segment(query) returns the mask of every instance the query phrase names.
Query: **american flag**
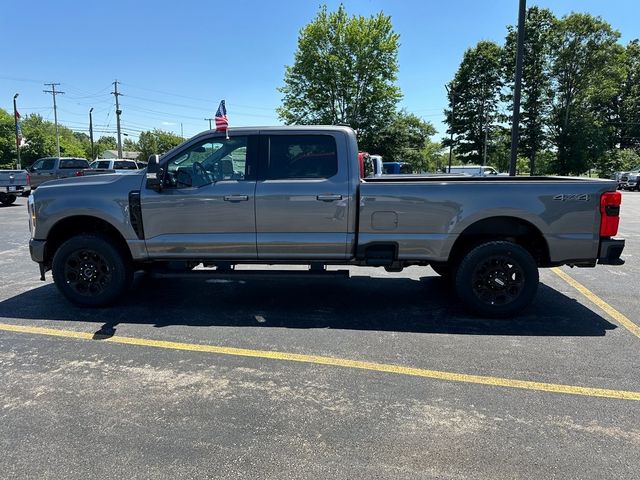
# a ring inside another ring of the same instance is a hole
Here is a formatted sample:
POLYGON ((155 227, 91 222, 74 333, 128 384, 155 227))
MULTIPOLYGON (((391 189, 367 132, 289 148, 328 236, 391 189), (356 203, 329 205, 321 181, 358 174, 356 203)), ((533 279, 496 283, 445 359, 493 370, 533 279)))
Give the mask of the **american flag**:
POLYGON ((222 131, 226 132, 228 128, 228 120, 226 108, 225 104, 225 100, 221 100, 215 116, 216 131, 222 131))

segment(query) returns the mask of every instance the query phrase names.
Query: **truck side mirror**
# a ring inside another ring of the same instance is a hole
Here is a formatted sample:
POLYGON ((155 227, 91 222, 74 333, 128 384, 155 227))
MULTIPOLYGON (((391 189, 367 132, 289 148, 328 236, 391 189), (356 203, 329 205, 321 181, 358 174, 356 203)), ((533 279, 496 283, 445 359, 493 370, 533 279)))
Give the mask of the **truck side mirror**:
POLYGON ((152 189, 158 191, 158 192, 162 190, 163 180, 163 169, 159 165, 159 155, 151 155, 148 160, 147 170, 146 175, 146 189, 152 189))

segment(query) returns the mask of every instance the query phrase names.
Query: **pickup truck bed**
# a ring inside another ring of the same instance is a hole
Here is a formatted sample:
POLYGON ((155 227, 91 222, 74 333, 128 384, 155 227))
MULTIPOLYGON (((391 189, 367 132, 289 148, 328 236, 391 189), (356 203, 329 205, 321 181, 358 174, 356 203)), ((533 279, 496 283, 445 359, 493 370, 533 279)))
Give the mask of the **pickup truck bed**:
POLYGON ((3 205, 9 205, 15 202, 18 195, 28 195, 31 190, 28 171, 24 170, 0 170, 0 203, 3 205))
POLYGON ((127 289, 133 271, 181 266, 187 272, 199 264, 227 271, 240 263, 310 264, 314 270, 330 265, 380 266, 395 272, 411 265, 432 266, 439 274, 450 279, 459 296, 471 310, 482 315, 507 316, 515 314, 532 302, 538 285, 538 268, 567 264, 591 268, 598 263, 619 264, 625 240, 616 239, 621 199, 614 181, 551 177, 393 176, 360 180, 356 138, 352 130, 345 127, 273 127, 233 129, 229 139, 213 132, 204 132, 159 158, 151 158, 148 169, 139 174, 83 177, 51 182, 36 190, 29 203, 32 237, 30 244, 32 258, 40 264, 42 273, 52 268, 56 285, 69 300, 82 305, 102 305, 113 301, 127 289))

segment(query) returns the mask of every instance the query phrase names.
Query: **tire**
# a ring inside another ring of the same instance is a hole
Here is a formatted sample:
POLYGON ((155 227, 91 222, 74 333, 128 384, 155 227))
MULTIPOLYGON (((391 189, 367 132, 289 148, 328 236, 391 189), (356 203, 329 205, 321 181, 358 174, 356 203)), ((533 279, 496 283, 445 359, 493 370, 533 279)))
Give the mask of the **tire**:
POLYGON ((531 304, 537 292, 539 281, 539 275, 536 262, 529 252, 519 245, 505 241, 494 241, 479 245, 470 251, 462 260, 456 273, 455 282, 456 293, 470 311, 481 316, 499 318, 504 318, 513 316, 531 304))
POLYGON ((10 194, 2 196, 0 201, 2 205, 7 206, 13 204, 16 200, 16 195, 10 194))
POLYGON ((99 235, 91 234, 82 234, 71 238, 62 244, 55 253, 52 265, 52 272, 54 281, 58 289, 70 302, 82 306, 94 307, 108 305, 114 302, 129 289, 133 279, 133 272, 131 264, 127 257, 126 253, 117 248, 110 239, 99 235))

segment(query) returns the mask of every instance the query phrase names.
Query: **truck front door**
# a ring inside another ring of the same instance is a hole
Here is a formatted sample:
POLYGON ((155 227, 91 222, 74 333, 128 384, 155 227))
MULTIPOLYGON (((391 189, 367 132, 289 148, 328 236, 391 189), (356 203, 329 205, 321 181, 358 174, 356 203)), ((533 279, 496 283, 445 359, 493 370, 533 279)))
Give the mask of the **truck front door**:
POLYGON ((165 172, 163 190, 142 189, 141 200, 144 234, 148 253, 153 258, 182 259, 257 259, 255 219, 255 160, 257 149, 258 137, 249 135, 232 135, 227 139, 223 136, 213 136, 191 142, 160 164, 165 172))
POLYGON ((344 260, 348 255, 348 240, 350 196, 349 171, 347 163, 346 142, 343 135, 335 134, 312 135, 304 133, 276 132, 261 136, 261 153, 259 178, 256 188, 256 227, 259 259, 314 260, 344 260))

